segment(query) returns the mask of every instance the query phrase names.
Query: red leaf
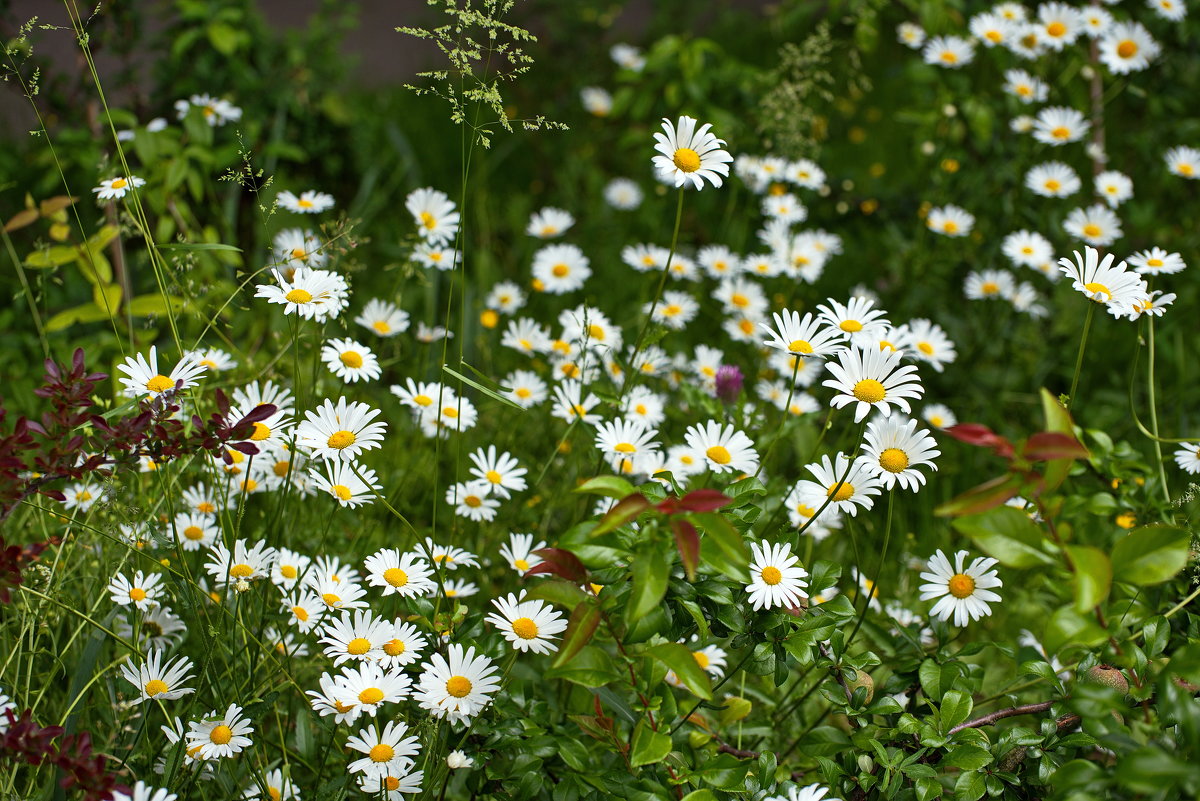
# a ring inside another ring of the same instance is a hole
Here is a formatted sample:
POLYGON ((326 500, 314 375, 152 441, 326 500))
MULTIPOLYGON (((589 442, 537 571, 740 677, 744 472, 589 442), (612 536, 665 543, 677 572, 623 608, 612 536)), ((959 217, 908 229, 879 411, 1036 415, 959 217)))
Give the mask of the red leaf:
POLYGON ((965 443, 977 446, 990 448, 1000 456, 1007 459, 1012 457, 1014 451, 1012 443, 1005 438, 997 434, 985 425, 974 423, 961 423, 943 430, 949 435, 965 443))
POLYGON ((648 500, 639 492, 634 492, 617 502, 601 519, 590 535, 597 536, 632 522, 651 506, 648 500))
POLYGON ((954 517, 982 512, 1000 505, 1020 492, 1022 482, 1020 477, 1012 474, 1005 474, 979 485, 940 505, 933 510, 935 515, 944 517, 949 516, 954 517))
POLYGON ((671 526, 679 552, 689 580, 694 581, 696 568, 699 560, 700 545, 698 532, 694 525, 684 519, 672 519, 671 526))
POLYGON ((1072 436, 1060 432, 1037 432, 1029 437, 1023 450, 1022 455, 1027 459, 1033 461, 1046 461, 1058 459, 1087 459, 1090 455, 1086 448, 1072 436))
POLYGON ((682 510, 692 512, 710 512, 718 510, 731 503, 733 499, 714 489, 696 489, 681 498, 678 505, 682 510))
POLYGON ((532 552, 544 561, 528 570, 525 575, 548 573, 558 575, 576 584, 584 583, 587 578, 587 571, 585 567, 575 555, 569 551, 557 548, 543 548, 532 552))

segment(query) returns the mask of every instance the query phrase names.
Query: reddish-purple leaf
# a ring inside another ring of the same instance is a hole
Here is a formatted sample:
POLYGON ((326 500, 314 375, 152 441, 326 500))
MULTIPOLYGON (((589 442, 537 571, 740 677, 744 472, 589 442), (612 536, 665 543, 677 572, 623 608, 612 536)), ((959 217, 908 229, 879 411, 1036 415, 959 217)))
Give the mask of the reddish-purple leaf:
POLYGON ((597 536, 632 522, 651 506, 650 502, 639 492, 634 492, 617 502, 601 519, 590 535, 597 536))
POLYGON ((977 446, 990 448, 1003 458, 1011 458, 1014 449, 1012 443, 1005 438, 997 434, 985 425, 974 423, 963 423, 944 429, 947 434, 965 443, 977 446))
POLYGON ((587 580, 587 570, 577 557, 569 551, 557 548, 543 548, 532 552, 544 561, 529 569, 525 575, 548 573, 558 575, 572 583, 581 584, 587 580))
POLYGON ((679 506, 682 510, 690 512, 710 512, 718 510, 731 503, 733 499, 714 489, 698 489, 690 492, 680 499, 679 506))
POLYGON ((1089 457, 1087 449, 1072 436, 1060 432, 1037 432, 1029 437, 1022 452, 1023 457, 1031 461, 1046 461, 1058 459, 1085 459, 1089 457))
POLYGON ((675 541, 688 577, 689 581, 694 581, 696 568, 699 560, 700 550, 699 533, 693 524, 684 519, 676 518, 671 520, 671 527, 675 537, 675 541))
POLYGON ((578 604, 572 612, 568 624, 567 628, 563 634, 559 649, 552 663, 551 668, 560 667, 568 663, 592 638, 599 625, 601 617, 598 607, 593 602, 584 602, 578 604))
POLYGON ((934 515, 954 517, 982 512, 1000 505, 1020 492, 1022 481, 1018 475, 1006 474, 992 479, 965 492, 934 509, 934 515))

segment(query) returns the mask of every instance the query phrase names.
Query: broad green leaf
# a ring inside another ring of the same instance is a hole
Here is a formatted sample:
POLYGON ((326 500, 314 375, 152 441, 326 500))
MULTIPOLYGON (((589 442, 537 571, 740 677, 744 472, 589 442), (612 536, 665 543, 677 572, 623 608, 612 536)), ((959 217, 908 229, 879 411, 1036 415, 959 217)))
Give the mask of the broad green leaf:
POLYGON ((674 671, 679 680, 694 694, 706 700, 712 700, 711 682, 707 673, 697 662, 691 650, 679 643, 664 643, 649 648, 648 653, 674 671))
POLYGON ((67 264, 76 260, 79 254, 76 246, 60 245, 30 253, 24 262, 25 266, 33 268, 45 268, 67 264))
POLYGON ((600 476, 591 479, 578 486, 574 491, 578 493, 595 494, 618 499, 626 497, 635 491, 634 486, 625 479, 615 476, 600 476))
POLYGON ((955 801, 976 801, 983 796, 986 791, 985 781, 982 774, 974 771, 961 773, 955 784, 955 801))
POLYGON ((136 317, 142 317, 154 315, 161 316, 180 311, 183 307, 184 299, 173 296, 164 296, 158 294, 139 296, 131 299, 127 305, 129 313, 136 317))
POLYGON ((597 646, 591 645, 583 647, 568 664, 548 670, 544 675, 549 679, 561 679, 590 688, 596 688, 620 679, 620 674, 608 653, 597 646))
POLYGON ((748 717, 753 707, 752 702, 744 698, 732 696, 725 697, 725 707, 719 712, 719 720, 722 726, 728 726, 733 724, 748 717))
POLYGON ((950 690, 943 695, 940 708, 942 731, 948 733, 950 729, 967 720, 973 708, 973 701, 969 694, 956 690, 950 690))
POLYGON ((1087 546, 1067 546, 1066 550, 1071 558, 1076 570, 1074 581, 1076 611, 1083 613, 1095 607, 1107 597, 1111 586, 1113 568, 1106 554, 1098 549, 1087 546))
POLYGON ((918 778, 915 783, 916 797, 917 801, 929 801, 940 797, 943 793, 943 789, 941 785, 936 779, 930 778, 918 778))
POLYGON ((670 572, 670 561, 669 554, 660 548, 655 548, 636 554, 631 565, 633 583, 625 613, 626 621, 631 623, 641 618, 660 603, 666 591, 670 572))
POLYGON ((1044 538, 1040 529, 1023 511, 1005 506, 1001 506, 981 513, 963 516, 952 521, 952 527, 971 538, 981 549, 1007 567, 1024 568, 1055 563, 1054 559, 1042 549, 1044 538))
POLYGON ((672 743, 669 735, 663 732, 654 731, 645 719, 641 719, 635 728, 632 740, 630 756, 630 764, 635 767, 659 762, 670 753, 672 743))
POLYGON ((1107 637, 1105 630, 1098 625, 1094 618, 1080 614, 1071 606, 1064 606, 1054 613, 1047 624, 1043 638, 1043 643, 1049 654, 1055 654, 1070 643, 1090 647, 1103 642, 1107 637))
POLYGON ((119 232, 119 228, 114 225, 104 225, 94 234, 87 239, 86 244, 86 248, 97 252, 102 250, 110 244, 117 236, 119 232))
POLYGON ((990 752, 985 748, 970 744, 962 744, 954 747, 940 760, 939 767, 955 767, 965 770, 977 770, 992 762, 993 758, 990 752))
POLYGON ((716 796, 712 791, 705 789, 700 789, 687 794, 683 797, 682 801, 718 801, 716 796))
POLYGON ((588 601, 591 597, 576 585, 566 581, 547 578, 534 583, 527 591, 525 596, 529 600, 545 600, 559 605, 569 610, 573 610, 580 603, 588 601))
POLYGON ((571 615, 567 628, 564 633, 551 667, 560 667, 569 663, 572 659, 592 638, 601 620, 601 614, 597 606, 591 602, 577 604, 571 615))
MULTIPOLYGON (((1068 435, 1074 437, 1074 424, 1069 413, 1056 396, 1043 387, 1040 391, 1041 404, 1045 420, 1045 430, 1068 435)), ((1060 486, 1065 479, 1074 460, 1070 459, 1060 459, 1047 462, 1042 469, 1044 493, 1052 492, 1060 486)))
POLYGON ((1140 585, 1150 585, 1165 582, 1181 571, 1186 564, 1189 552, 1190 534, 1185 529, 1167 525, 1151 525, 1132 530, 1128 535, 1117 542, 1112 552, 1113 576, 1115 580, 1140 585))
POLYGON ((53 332, 65 329, 74 324, 79 323, 93 322, 110 319, 108 311, 98 306, 93 302, 89 302, 53 315, 46 323, 45 328, 46 332, 53 332))
POLYGON ((110 262, 98 248, 80 248, 77 263, 81 272, 88 281, 94 285, 99 284, 109 284, 113 282, 113 272, 110 262))
POLYGON ((923 691, 934 703, 941 702, 942 696, 950 689, 955 679, 963 672, 957 663, 940 664, 931 659, 926 659, 919 667, 918 676, 923 691))
POLYGON ((119 284, 98 284, 93 286, 93 302, 99 308, 105 309, 109 316, 115 316, 119 313, 123 292, 119 284))

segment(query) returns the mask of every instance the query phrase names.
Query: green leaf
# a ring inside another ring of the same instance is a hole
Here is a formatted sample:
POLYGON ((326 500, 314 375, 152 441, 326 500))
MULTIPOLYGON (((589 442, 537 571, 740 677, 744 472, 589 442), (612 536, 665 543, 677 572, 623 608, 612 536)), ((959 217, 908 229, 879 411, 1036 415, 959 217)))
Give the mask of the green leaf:
POLYGON ((566 581, 547 578, 537 582, 526 591, 526 600, 545 600, 571 610, 581 603, 589 601, 591 597, 577 586, 566 581))
POLYGON ((633 583, 625 613, 626 622, 634 622, 645 615, 660 603, 666 592, 670 570, 670 555, 660 548, 655 547, 647 551, 636 554, 631 565, 633 583))
POLYGON ((982 513, 963 516, 952 521, 952 527, 971 538, 979 548, 1007 567, 1024 568, 1054 563, 1053 558, 1042 549, 1044 538, 1039 528, 1023 511, 1005 506, 1001 506, 982 513))
POLYGON ((682 801, 717 801, 717 797, 712 791, 705 789, 701 789, 692 792, 683 797, 682 801))
POLYGON ((973 708, 973 700, 969 694, 956 690, 950 690, 943 695, 940 708, 942 731, 947 732, 955 726, 967 720, 973 708))
POLYGON ((1086 546, 1067 546, 1066 550, 1074 563, 1076 570, 1074 578, 1075 594, 1075 610, 1082 613, 1094 608, 1106 598, 1111 587, 1113 568, 1107 555, 1098 549, 1086 546))
POLYGON ((961 673, 961 669, 957 663, 940 664, 931 659, 927 659, 920 665, 918 673, 920 683, 923 691, 930 700, 936 703, 940 702, 943 696, 950 688, 955 680, 961 673))
POLYGON ((569 663, 561 667, 548 670, 544 675, 549 679, 561 679, 590 688, 597 688, 620 679, 620 674, 608 653, 597 646, 589 645, 581 649, 569 663))
POLYGON ((591 640, 601 620, 601 615, 598 608, 594 603, 586 602, 577 605, 571 615, 557 652, 551 665, 552 668, 561 667, 570 662, 575 655, 591 640))
POLYGON ((725 707, 719 712, 719 720, 722 726, 729 726, 748 717, 754 707, 750 700, 740 697, 730 696, 725 698, 725 707))
POLYGON ((98 306, 92 301, 54 315, 45 323, 45 329, 48 333, 65 329, 74 324, 79 323, 93 322, 110 319, 108 311, 98 306))
POLYGON ((930 778, 918 778, 915 783, 916 797, 917 801, 929 801, 940 797, 943 793, 943 789, 941 785, 936 779, 930 778))
POLYGON ((1117 542, 1112 552, 1113 576, 1115 580, 1140 585, 1150 585, 1165 582, 1181 571, 1186 564, 1189 552, 1190 536, 1187 530, 1171 525, 1151 525, 1132 530, 1127 536, 1117 542))
POLYGON ((94 285, 99 284, 109 284, 113 282, 113 272, 110 262, 99 249, 89 248, 80 248, 77 263, 81 272, 88 281, 94 285))
POLYGON ((943 767, 957 767, 963 770, 977 770, 992 762, 993 758, 990 752, 985 748, 970 744, 963 744, 954 747, 944 756, 938 766, 943 767))
POLYGON ((243 253, 242 249, 235 246, 221 243, 169 243, 156 246, 161 250, 200 251, 229 251, 239 253, 243 253))
POLYGON ((1105 630, 1099 626, 1093 618, 1082 615, 1071 606, 1064 606, 1054 613, 1047 624, 1043 637, 1043 643, 1049 654, 1055 654, 1069 644, 1076 644, 1088 647, 1097 645, 1107 638, 1105 630))
POLYGON ((701 542, 701 551, 702 559, 736 580, 748 580, 749 551, 742 536, 727 518, 719 513, 697 513, 688 515, 688 519, 700 529, 705 535, 701 542), (731 569, 736 571, 737 575, 731 574, 731 569), (719 555, 712 552, 720 551, 719 555))
POLYGON ((121 286, 116 284, 98 284, 93 286, 93 303, 99 308, 105 309, 110 317, 119 314, 123 292, 121 286))
POLYGON ((78 258, 79 252, 75 246, 60 245, 30 253, 24 262, 25 266, 33 268, 45 268, 67 264, 73 262, 78 258))
POLYGON ((651 728, 646 719, 641 719, 635 728, 632 740, 630 759, 630 764, 635 767, 659 762, 670 753, 672 743, 669 735, 663 732, 656 732, 651 728))
POLYGON ((467 377, 444 364, 442 367, 443 371, 447 373, 479 391, 485 395, 510 407, 515 408, 523 412, 524 408, 511 399, 502 395, 467 377))
POLYGON ((955 784, 955 801, 976 801, 983 796, 986 790, 984 778, 982 774, 975 772, 967 772, 961 774, 955 784))
POLYGON ((164 296, 160 294, 138 296, 131 299, 127 305, 128 312, 134 317, 163 316, 180 311, 184 305, 184 299, 173 296, 164 296))
MULTIPOLYGON (((1041 404, 1045 420, 1045 430, 1068 435, 1074 437, 1074 424, 1069 413, 1056 396, 1043 387, 1040 391, 1041 404)), ((1054 492, 1065 479, 1074 460, 1070 459, 1058 459, 1046 462, 1042 471, 1044 488, 1043 493, 1054 492)))
POLYGON ((635 491, 634 486, 625 479, 615 476, 599 476, 585 482, 576 488, 573 492, 588 494, 595 494, 618 499, 626 497, 635 491))
POLYGON ((707 672, 703 670, 697 662, 691 650, 679 643, 665 643, 648 648, 648 653, 674 671, 679 680, 694 694, 706 700, 711 700, 712 696, 711 682, 707 672))
POLYGON ((242 38, 239 31, 227 24, 220 22, 215 22, 207 26, 206 31, 207 37, 214 48, 224 56, 228 57, 233 55, 237 50, 242 38))

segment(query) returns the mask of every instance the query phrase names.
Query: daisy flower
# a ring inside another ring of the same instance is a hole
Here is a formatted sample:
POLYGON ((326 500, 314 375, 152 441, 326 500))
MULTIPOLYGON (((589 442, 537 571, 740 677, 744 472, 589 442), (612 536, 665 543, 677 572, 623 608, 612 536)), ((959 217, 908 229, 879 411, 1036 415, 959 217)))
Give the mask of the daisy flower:
POLYGON ((837 799, 825 799, 826 794, 831 791, 827 788, 815 783, 804 787, 791 786, 788 791, 788 796, 775 796, 763 799, 763 801, 837 801, 837 799))
POLYGON ((594 414, 590 411, 599 403, 599 397, 589 392, 585 397, 583 387, 579 381, 572 379, 566 379, 554 387, 555 403, 551 413, 555 417, 570 423, 577 419, 589 425, 595 425, 601 419, 599 414, 594 414))
POLYGON ((248 801, 255 799, 263 799, 264 789, 266 798, 272 801, 300 801, 300 792, 291 779, 285 776, 281 769, 273 769, 260 778, 253 779, 250 786, 245 789, 242 797, 248 801))
POLYGON ((846 335, 842 329, 822 326, 822 320, 807 312, 802 319, 798 312, 790 311, 786 308, 780 313, 774 313, 775 328, 764 324, 760 327, 769 334, 771 339, 762 342, 767 347, 802 356, 829 357, 845 347, 844 341, 846 335))
POLYGON ((918 25, 911 22, 902 22, 897 27, 897 41, 906 46, 914 50, 920 50, 926 39, 926 32, 918 25))
POLYGON ((498 453, 494 445, 489 445, 486 453, 481 447, 468 456, 474 466, 470 471, 471 475, 478 480, 487 482, 492 485, 492 493, 502 498, 509 498, 511 493, 525 490, 527 486, 525 476, 528 471, 520 466, 518 461, 507 452, 498 453))
POLYGON ((202 117, 210 127, 222 126, 227 122, 240 120, 243 112, 241 108, 234 105, 228 100, 213 97, 207 94, 193 94, 186 100, 177 100, 174 105, 179 119, 184 119, 192 108, 199 109, 202 117))
POLYGON ((731 425, 723 426, 718 421, 710 420, 702 425, 698 424, 690 426, 685 433, 685 438, 688 448, 703 458, 703 462, 709 470, 722 473, 732 471, 736 474, 752 474, 758 470, 759 457, 752 440, 745 434, 731 425))
POLYGON ((993 558, 975 558, 968 567, 963 568, 968 551, 957 551, 953 565, 940 549, 929 560, 928 571, 919 574, 927 583, 920 586, 920 600, 939 599, 929 614, 943 621, 953 619, 954 625, 961 627, 972 621, 991 614, 989 603, 997 603, 1002 599, 990 589, 1002 586, 995 570, 988 571, 998 561, 993 558))
POLYGON ((495 598, 492 603, 499 612, 487 614, 486 620, 497 628, 505 638, 516 650, 544 654, 556 651, 558 646, 552 642, 567 626, 567 621, 562 615, 547 604, 539 600, 524 601, 525 591, 518 595, 510 593, 506 598, 495 598))
POLYGON ((970 63, 974 57, 974 46, 971 41, 957 36, 938 36, 929 40, 924 46, 922 56, 925 63, 942 67, 955 69, 960 68, 970 63))
POLYGON ((666 291, 657 305, 646 303, 643 307, 643 314, 650 314, 653 309, 653 320, 672 330, 683 330, 695 317, 699 310, 699 304, 689 293, 677 291, 666 291))
POLYGON ((289 590, 297 586, 300 579, 308 570, 311 564, 311 560, 308 556, 286 548, 279 548, 272 568, 270 577, 273 584, 285 590, 289 590))
POLYGON ((655 149, 660 155, 654 156, 652 162, 661 179, 680 187, 689 184, 696 190, 702 189, 705 179, 715 187, 720 187, 729 173, 729 164, 734 159, 722 146, 726 143, 710 132, 711 124, 707 123, 697 128, 697 119, 682 115, 674 125, 665 117, 662 123, 663 133, 654 133, 655 149))
POLYGON ((917 430, 915 420, 902 421, 892 417, 868 422, 865 438, 862 448, 865 457, 863 461, 869 471, 890 491, 898 484, 903 488, 917 491, 925 480, 925 475, 916 468, 926 466, 936 471, 937 467, 932 460, 940 454, 932 437, 923 430, 917 430))
POLYGON ((808 597, 806 592, 808 572, 799 564, 799 557, 792 554, 790 544, 785 543, 774 545, 763 539, 760 543, 751 543, 752 557, 749 567, 751 581, 746 587, 752 607, 756 610, 778 607, 797 608, 802 600, 808 597))
POLYGON ((901 353, 897 352, 863 349, 856 346, 837 353, 837 360, 830 359, 825 367, 834 377, 821 383, 839 392, 830 402, 835 409, 855 403, 855 423, 859 422, 874 408, 886 415, 890 414, 892 404, 907 413, 911 411, 907 398, 918 399, 923 393, 923 388, 917 379, 917 368, 910 365, 900 366, 901 353))
POLYGON ((1004 270, 985 270, 969 273, 964 284, 964 291, 967 298, 974 300, 992 300, 1007 297, 1014 291, 1015 283, 1012 274, 1004 270))
POLYGON ((1152 10, 1159 16, 1170 21, 1179 21, 1185 18, 1187 13, 1187 7, 1184 0, 1146 0, 1146 6, 1152 10))
POLYGON ((1003 43, 1013 34, 1013 27, 1011 22, 993 11, 978 14, 971 19, 969 25, 969 30, 985 47, 990 48, 1003 43))
POLYGON ((334 577, 323 577, 319 576, 311 576, 306 583, 326 610, 348 610, 359 609, 369 605, 365 599, 366 592, 359 584, 348 581, 340 581, 334 577))
POLYGON ((447 330, 444 326, 430 326, 423 322, 418 322, 417 326, 416 335, 417 340, 424 344, 430 344, 445 339, 452 339, 455 333, 447 330))
POLYGON ((249 736, 254 731, 249 721, 241 717, 242 707, 232 703, 222 717, 212 710, 200 721, 189 722, 189 730, 186 735, 188 752, 203 760, 232 757, 251 745, 252 741, 249 736))
POLYGON ((755 317, 765 313, 769 305, 762 287, 754 281, 746 277, 739 276, 723 280, 712 293, 712 297, 722 303, 727 312, 755 317))
POLYGON ((1079 9, 1084 28, 1084 33, 1090 38, 1096 39, 1101 37, 1110 30, 1114 23, 1112 15, 1106 10, 1097 6, 1089 6, 1079 9))
POLYGON ((113 790, 110 801, 176 801, 177 795, 165 789, 156 789, 140 780, 134 784, 129 793, 119 790, 113 790))
POLYGON ((1071 167, 1061 162, 1051 161, 1033 167, 1025 175, 1025 186, 1035 193, 1044 197, 1066 197, 1080 190, 1081 184, 1079 177, 1071 167))
POLYGON ((384 655, 380 659, 380 664, 386 667, 402 667, 412 663, 419 659, 426 648, 428 644, 417 628, 411 624, 398 619, 392 623, 389 639, 384 642, 382 647, 384 655))
POLYGON ((1143 302, 1147 295, 1146 283, 1138 274, 1128 270, 1124 260, 1114 265, 1115 256, 1110 253, 1101 260, 1096 249, 1087 246, 1084 254, 1074 251, 1074 260, 1063 258, 1059 260, 1059 269, 1073 281, 1073 288, 1096 302, 1105 304, 1111 314, 1118 317, 1127 316, 1135 303, 1143 302))
POLYGON ((265 298, 270 303, 283 305, 285 315, 294 313, 303 318, 319 321, 336 318, 345 306, 349 288, 344 278, 330 271, 306 268, 296 268, 290 278, 285 278, 278 270, 271 270, 277 284, 261 284, 256 289, 255 297, 265 298))
POLYGON ((417 690, 414 695, 421 707, 427 710, 436 718, 447 718, 452 722, 467 721, 490 703, 491 696, 501 687, 497 669, 490 658, 482 654, 477 655, 474 646, 464 650, 461 644, 449 644, 447 657, 434 653, 430 660, 422 665, 417 690))
POLYGON ((352 662, 373 661, 380 658, 383 645, 389 640, 392 632, 392 624, 388 621, 375 617, 370 610, 360 609, 353 613, 345 612, 338 618, 329 620, 323 625, 319 642, 325 645, 324 654, 338 665, 348 661, 352 662))
POLYGON ((532 552, 546 547, 546 542, 541 540, 534 544, 534 538, 533 534, 510 533, 509 542, 499 548, 500 554, 509 565, 519 574, 523 574, 534 567, 542 563, 542 559, 532 552))
POLYGON ((380 447, 387 425, 383 422, 370 422, 380 414, 379 409, 373 409, 364 403, 349 402, 343 397, 334 402, 327 398, 316 410, 304 412, 306 419, 296 429, 297 444, 309 451, 312 456, 330 460, 354 461, 360 452, 380 447))
POLYGON ((815 542, 820 542, 842 526, 842 516, 834 504, 824 504, 813 495, 813 489, 806 480, 801 480, 792 487, 784 501, 784 505, 788 512, 790 526, 797 528, 804 528, 804 534, 811 536, 815 542))
POLYGON ((864 297, 851 297, 845 306, 831 299, 826 301, 827 305, 817 305, 818 316, 828 325, 846 333, 853 343, 876 343, 890 325, 884 310, 874 308, 874 301, 864 297))
POLYGON ((1017 266, 1035 267, 1053 260, 1053 248, 1049 240, 1039 233, 1026 230, 1022 230, 1011 233, 1004 238, 1002 245, 1002 253, 1017 266))
POLYGON ((708 245, 700 249, 696 256, 696 261, 702 269, 712 277, 718 280, 735 275, 741 270, 741 258, 729 248, 723 245, 708 245))
POLYGON ((146 610, 160 604, 160 595, 166 591, 160 586, 162 579, 161 574, 145 574, 139 569, 130 580, 118 572, 106 587, 113 603, 122 606, 135 606, 140 610, 146 610))
POLYGON ((633 181, 626 178, 615 178, 606 185, 603 191, 604 200, 610 206, 619 210, 633 210, 639 207, 643 198, 642 189, 633 181))
POLYGON ((396 668, 386 668, 378 663, 366 662, 354 667, 347 667, 334 681, 333 694, 336 703, 345 706, 354 705, 360 713, 365 713, 374 717, 382 704, 396 703, 409 695, 412 683, 410 677, 396 668))
POLYGON ((532 269, 533 276, 540 283, 541 291, 553 294, 561 294, 581 288, 592 272, 589 266, 589 260, 578 247, 568 244, 546 245, 535 254, 532 269))
POLYGON ((285 209, 293 212, 314 214, 324 212, 334 206, 334 198, 329 194, 312 190, 305 190, 298 197, 290 191, 281 191, 277 198, 277 203, 285 209))
POLYGON ((1023 70, 1012 69, 1005 72, 1005 78, 1004 91, 1014 96, 1023 103, 1027 104, 1046 101, 1049 88, 1045 82, 1023 70))
POLYGON ((419 738, 415 736, 405 737, 408 732, 408 725, 399 721, 389 721, 380 732, 377 723, 363 729, 347 740, 346 747, 362 753, 364 757, 350 763, 346 768, 350 772, 383 777, 407 773, 414 764, 413 758, 421 752, 419 738))
POLYGON ((948 205, 931 209, 926 219, 926 226, 933 231, 951 237, 960 237, 968 235, 972 229, 975 219, 973 215, 958 206, 948 205))
POLYGON ((810 506, 819 506, 829 499, 828 505, 839 512, 856 516, 859 507, 869 511, 875 502, 872 497, 881 493, 881 484, 861 458, 851 462, 846 454, 838 453, 833 461, 828 455, 823 455, 819 463, 809 464, 806 468, 816 481, 804 480, 798 483, 802 487, 801 493, 808 498, 810 506))
POLYGON ((63 505, 67 510, 77 510, 81 513, 87 513, 92 507, 97 502, 103 497, 104 493, 99 486, 85 482, 76 482, 63 489, 64 498, 63 505))
POLYGON ((924 407, 922 411, 922 419, 931 426, 938 429, 945 429, 957 424, 957 418, 947 406, 940 404, 929 404, 924 407))
POLYGON ((323 246, 319 238, 311 231, 298 228, 284 229, 276 234, 273 241, 273 256, 275 265, 294 270, 301 267, 322 268, 327 260, 327 256, 323 251, 323 246))
POLYGON ((186 356, 179 361, 167 376, 159 372, 156 346, 151 346, 148 359, 140 354, 126 358, 125 362, 117 367, 118 372, 124 373, 126 377, 119 379, 125 395, 132 398, 155 397, 164 392, 175 389, 181 381, 180 389, 186 389, 193 385, 199 377, 205 373, 208 368, 191 356, 186 356))
POLYGON ((908 326, 908 335, 912 345, 911 349, 906 351, 905 355, 920 361, 928 363, 938 372, 942 372, 944 365, 954 362, 957 356, 954 344, 941 327, 924 318, 919 318, 911 321, 908 326))
POLYGON ((97 200, 109 200, 123 198, 131 188, 139 188, 145 185, 145 180, 135 176, 131 175, 126 177, 118 177, 110 179, 102 180, 99 186, 92 189, 93 193, 97 194, 97 200))
POLYGON ((521 408, 528 409, 540 404, 546 400, 549 392, 547 384, 533 371, 517 370, 507 375, 500 384, 508 389, 507 394, 521 408))
POLYGON ((412 216, 418 228, 418 232, 425 241, 436 244, 444 244, 454 239, 458 231, 461 216, 456 210, 456 205, 445 193, 432 188, 427 187, 415 190, 406 197, 406 208, 412 216))
POLYGON ((327 340, 321 351, 321 357, 328 369, 343 381, 354 383, 360 380, 373 380, 380 376, 381 370, 376 357, 368 347, 350 338, 327 340))
POLYGON ((370 585, 382 588, 384 596, 395 594, 401 597, 412 597, 428 593, 435 585, 431 578, 432 572, 427 561, 418 554, 402 552, 398 549, 381 549, 364 560, 364 567, 367 574, 366 581, 370 585))
POLYGON ((375 471, 358 465, 354 461, 331 460, 324 462, 324 473, 316 467, 309 468, 308 473, 316 489, 329 494, 343 507, 356 508, 373 502, 382 488, 375 471))
POLYGON ((477 556, 463 549, 452 546, 445 546, 437 544, 430 537, 426 537, 422 545, 417 547, 416 552, 428 559, 434 565, 439 565, 445 569, 455 570, 461 567, 479 567, 479 561, 477 556))
POLYGON ((1162 50, 1143 25, 1136 22, 1122 22, 1114 25, 1099 41, 1100 60, 1113 74, 1125 74, 1146 69, 1162 50))
POLYGON ((506 314, 514 313, 525 305, 526 297, 518 285, 510 281, 503 281, 495 284, 485 300, 485 307, 506 314))
POLYGON ((1038 11, 1038 24, 1040 38, 1047 46, 1056 51, 1062 50, 1066 45, 1073 44, 1084 31, 1084 24, 1079 10, 1063 2, 1049 2, 1040 4, 1038 11))
POLYGON ((132 701, 135 705, 147 700, 175 700, 196 691, 194 689, 182 686, 191 677, 192 663, 187 657, 179 657, 174 660, 163 662, 163 651, 154 648, 147 653, 145 661, 136 668, 128 664, 123 665, 121 669, 122 676, 139 690, 139 697, 132 701))
POLYGON ((1145 313, 1155 317, 1164 315, 1167 306, 1171 305, 1176 298, 1176 293, 1164 294, 1161 290, 1150 291, 1145 299, 1134 303, 1129 313, 1129 319, 1135 320, 1145 313))
MULTIPOLYGON (((443 582, 442 589, 446 598, 463 597, 467 597, 477 594, 479 587, 474 583, 457 579, 450 579, 443 582)), ((439 594, 436 589, 430 593, 430 597, 435 597, 439 594)))
POLYGON ((1157 247, 1153 247, 1148 250, 1135 253, 1127 259, 1128 264, 1133 267, 1141 275, 1165 275, 1178 273, 1185 269, 1186 265, 1179 253, 1169 253, 1165 250, 1157 247))
POLYGON ((1174 452, 1173 457, 1179 467, 1190 474, 1200 474, 1200 444, 1188 443, 1183 444, 1174 452))
POLYGON ((550 239, 561 235, 575 224, 575 218, 568 212, 562 209, 551 207, 546 207, 532 215, 526 229, 526 234, 542 239, 550 239))
POLYGON ((1192 179, 1200 179, 1200 149, 1183 146, 1170 149, 1165 155, 1165 160, 1171 172, 1182 177, 1192 179))
POLYGON ((605 117, 612 111, 613 99, 610 93, 601 87, 590 86, 580 90, 580 97, 582 105, 587 112, 598 117, 605 117))
POLYGON ((597 424, 594 445, 607 459, 614 470, 621 471, 625 460, 633 460, 649 451, 658 451, 658 443, 653 441, 657 435, 657 431, 649 427, 640 419, 618 419, 613 421, 597 424))
MULTIPOLYGON (((136 634, 142 650, 159 649, 168 649, 178 644, 187 632, 187 628, 182 619, 173 613, 169 608, 159 605, 148 609, 142 613, 136 634)), ((122 620, 117 623, 117 633, 123 638, 132 642, 136 639, 134 627, 130 621, 122 620)))
POLYGON ((451 244, 436 242, 421 242, 414 249, 412 253, 412 259, 424 267, 445 272, 454 269, 460 261, 460 254, 451 244))
POLYGON ((379 775, 370 774, 361 776, 359 780, 359 786, 363 793, 373 798, 383 798, 387 801, 403 801, 405 795, 418 794, 422 791, 422 784, 424 776, 423 770, 412 770, 416 763, 410 760, 406 771, 396 771, 395 774, 379 775))
POLYGON ((362 312, 355 318, 355 322, 382 337, 393 337, 409 329, 410 321, 409 314, 391 303, 377 299, 372 299, 367 303, 362 312))
POLYGON ((304 593, 283 598, 282 605, 286 613, 290 615, 288 622, 304 633, 311 631, 321 622, 327 608, 325 604, 317 595, 310 593, 304 593))
POLYGON ((248 547, 245 540, 240 539, 235 541, 232 552, 221 542, 215 543, 209 553, 205 565, 205 570, 217 584, 237 583, 268 578, 277 556, 276 549, 267 546, 265 542, 259 541, 248 547))
POLYGON ((1068 107, 1055 106, 1042 109, 1034 120, 1033 135, 1037 141, 1052 145, 1061 145, 1080 140, 1090 128, 1090 124, 1079 110, 1068 107))
POLYGON ((445 498, 447 504, 455 507, 455 513, 476 522, 493 520, 500 505, 500 501, 490 496, 493 486, 489 481, 472 480, 472 481, 456 483, 447 488, 445 498))

